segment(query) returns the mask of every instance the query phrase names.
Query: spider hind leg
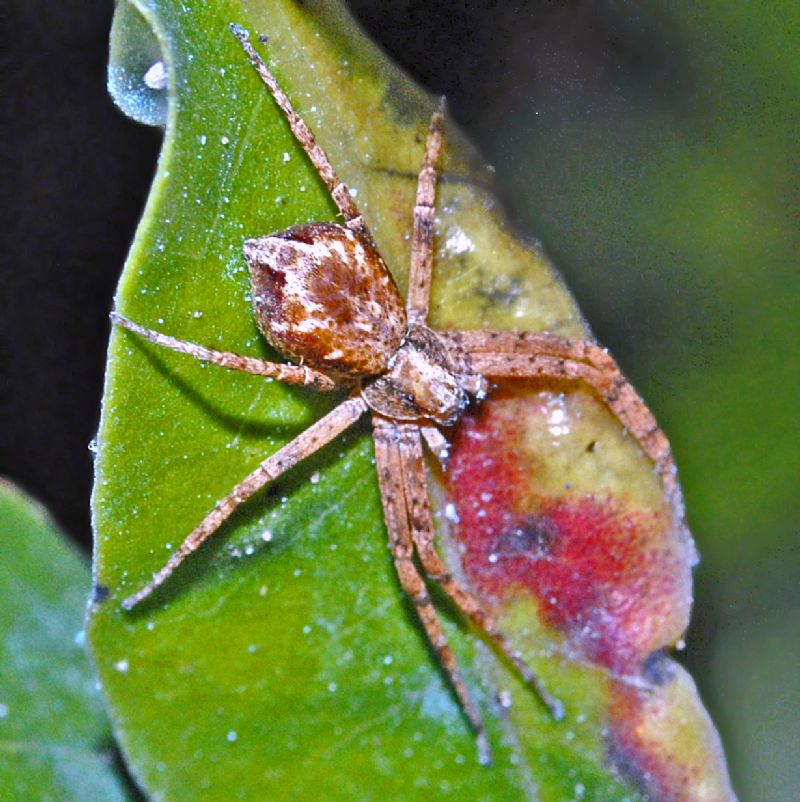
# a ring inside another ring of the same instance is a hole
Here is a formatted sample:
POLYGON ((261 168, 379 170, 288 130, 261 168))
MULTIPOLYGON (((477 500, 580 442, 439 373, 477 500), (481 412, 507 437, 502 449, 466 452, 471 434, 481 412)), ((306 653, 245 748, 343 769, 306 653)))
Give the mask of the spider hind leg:
POLYGON ((214 508, 188 536, 163 566, 155 573, 149 582, 122 602, 122 607, 128 611, 141 602, 166 581, 181 563, 215 533, 236 509, 260 489, 321 448, 352 425, 367 409, 366 404, 356 395, 344 401, 276 452, 268 457, 225 496, 218 501, 214 508))
POLYGON ((412 601, 430 642, 458 697, 463 709, 477 736, 480 762, 489 762, 489 748, 482 716, 464 682, 454 656, 446 641, 427 589, 414 561, 415 552, 426 574, 437 582, 451 600, 515 667, 558 721, 563 717, 563 706, 546 689, 533 670, 507 640, 478 600, 449 573, 435 548, 433 523, 427 496, 427 481, 423 457, 421 435, 417 424, 399 422, 373 415, 376 462, 390 545, 402 587, 412 601))
POLYGON ((409 519, 409 512, 402 479, 401 455, 397 423, 373 414, 376 464, 390 548, 402 589, 413 603, 430 645, 446 674, 476 737, 479 762, 484 765, 492 764, 492 755, 482 715, 463 679, 454 655, 448 643, 424 581, 414 562, 414 550, 409 519))
POLYGON ((536 693, 548 709, 555 720, 562 720, 564 713, 562 703, 551 695, 533 670, 508 640, 475 596, 469 591, 449 572, 434 545, 434 530, 427 492, 427 478, 420 435, 414 425, 398 424, 403 485, 411 528, 411 537, 424 571, 437 582, 451 600, 514 666, 526 682, 536 693))

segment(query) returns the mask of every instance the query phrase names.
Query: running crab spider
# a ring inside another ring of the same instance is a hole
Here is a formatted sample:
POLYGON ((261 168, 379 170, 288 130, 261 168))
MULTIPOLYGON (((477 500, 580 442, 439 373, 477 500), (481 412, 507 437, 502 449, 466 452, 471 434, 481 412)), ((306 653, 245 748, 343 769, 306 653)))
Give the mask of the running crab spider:
POLYGON ((405 305, 350 193, 252 45, 248 32, 233 24, 232 29, 328 189, 345 222, 306 223, 243 243, 251 278, 255 316, 260 329, 271 345, 300 364, 281 364, 210 349, 145 328, 114 312, 111 321, 158 345, 216 365, 322 391, 351 387, 351 396, 265 460, 217 503, 147 584, 121 603, 126 610, 134 607, 165 582, 182 561, 210 538, 236 509, 264 486, 338 436, 365 414, 371 414, 378 478, 390 548, 402 589, 413 602, 420 621, 476 735, 479 761, 488 764, 492 757, 481 712, 465 685, 429 595, 425 577, 436 581, 454 604, 518 671, 557 720, 564 714, 561 706, 501 632, 482 604, 448 571, 435 546, 422 443, 444 462, 448 443, 440 429, 454 425, 468 405, 485 397, 491 379, 526 378, 581 384, 603 401, 653 462, 669 496, 680 512, 680 498, 669 444, 644 403, 623 376, 611 356, 593 343, 538 333, 502 331, 435 332, 426 325, 432 270, 436 182, 443 127, 442 108, 432 114, 414 205, 409 291, 405 305))

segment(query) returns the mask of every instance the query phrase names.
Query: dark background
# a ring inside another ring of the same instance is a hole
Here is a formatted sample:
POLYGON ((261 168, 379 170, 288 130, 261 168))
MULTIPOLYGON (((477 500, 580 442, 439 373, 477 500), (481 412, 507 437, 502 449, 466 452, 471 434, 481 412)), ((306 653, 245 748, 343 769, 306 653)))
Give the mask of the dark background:
MULTIPOLYGON (((800 168, 798 164, 800 19, 793 3, 588 2, 376 2, 353 0, 349 5, 372 36, 424 85, 448 96, 451 113, 497 168, 499 186, 519 227, 543 240, 602 342, 611 347, 672 438, 686 489, 690 517, 704 560, 697 572, 697 603, 685 659, 725 738, 734 779, 743 801, 789 800, 800 779, 795 752, 800 739, 800 620, 798 363, 800 168)), ((132 123, 115 110, 104 88, 111 3, 19 1, 5 5, 3 57, 3 260, 0 285, 0 470, 46 504, 62 527, 89 551, 90 443, 97 425, 112 295, 152 179, 161 132, 132 123)))

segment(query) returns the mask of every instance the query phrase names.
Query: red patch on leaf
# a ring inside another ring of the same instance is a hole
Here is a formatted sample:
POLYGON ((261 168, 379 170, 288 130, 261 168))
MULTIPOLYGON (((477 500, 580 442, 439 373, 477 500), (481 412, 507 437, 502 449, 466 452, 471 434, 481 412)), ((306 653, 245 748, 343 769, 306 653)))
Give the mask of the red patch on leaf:
POLYGON ((544 621, 564 632, 582 655, 620 674, 635 672, 649 654, 679 635, 684 625, 683 610, 689 611, 685 584, 689 568, 683 565, 671 531, 671 523, 662 512, 633 507, 629 499, 566 490, 556 498, 538 493, 535 464, 520 448, 524 426, 536 425, 541 405, 534 396, 490 400, 475 416, 464 418, 458 430, 447 473, 449 491, 460 519, 456 535, 463 549, 463 566, 472 585, 480 595, 500 601, 524 591, 536 598, 544 621))

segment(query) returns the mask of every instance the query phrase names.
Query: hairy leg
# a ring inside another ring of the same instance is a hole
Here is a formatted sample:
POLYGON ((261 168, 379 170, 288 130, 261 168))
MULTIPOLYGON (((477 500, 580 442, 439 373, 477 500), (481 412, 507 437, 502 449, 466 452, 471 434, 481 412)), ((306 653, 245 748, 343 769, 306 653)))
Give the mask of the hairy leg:
POLYGON ((338 177, 326 154, 305 122, 296 111, 259 54, 255 50, 250 40, 248 31, 233 23, 231 30, 240 42, 248 57, 264 83, 283 112, 295 137, 303 148, 325 184, 344 218, 349 228, 367 233, 365 224, 358 208, 350 193, 349 189, 338 177))
POLYGON ((374 414, 373 419, 376 463, 390 547, 402 588, 412 601, 431 645, 460 701, 462 707, 476 735, 479 760, 482 764, 489 764, 491 760, 491 751, 480 711, 463 681, 458 665, 446 639, 426 586, 413 561, 413 550, 398 436, 397 424, 374 414))
POLYGON ((215 507, 189 535, 161 569, 154 574, 150 582, 122 602, 122 608, 131 609, 163 584, 184 559, 199 548, 207 539, 211 537, 235 510, 258 490, 325 445, 355 422, 367 409, 365 402, 359 397, 352 397, 342 403, 264 461, 225 496, 216 503, 215 507))
POLYGON ((224 368, 272 378, 284 383, 311 387, 317 390, 326 391, 336 389, 336 383, 326 375, 306 367, 271 362, 226 352, 217 351, 186 341, 175 338, 141 326, 113 311, 110 316, 112 322, 137 334, 151 342, 178 352, 187 354, 199 360, 211 363, 224 368))
POLYGON ((445 467, 450 448, 450 444, 438 428, 433 425, 425 425, 423 424, 419 426, 419 430, 429 448, 441 466, 445 467))
POLYGON ((441 104, 431 117, 422 166, 418 178, 416 201, 413 217, 413 234, 407 310, 409 323, 424 324, 428 315, 433 255, 435 200, 437 177, 437 167, 441 149, 443 123, 444 121, 443 108, 441 104))
POLYGON ((534 378, 579 381, 587 385, 627 429, 653 463, 680 518, 680 525, 685 527, 683 502, 677 481, 677 474, 668 440, 645 403, 624 376, 615 361, 604 349, 585 341, 568 339, 545 334, 507 332, 472 331, 441 333, 442 338, 468 353, 472 369, 476 372, 491 378, 534 378))
POLYGON ((403 485, 406 491, 412 539, 426 574, 436 580, 455 604, 496 646, 507 657, 542 700, 557 721, 563 717, 563 706, 545 688, 535 673, 512 646, 477 599, 453 577, 444 564, 434 545, 434 531, 427 490, 427 478, 420 437, 415 425, 397 424, 403 476, 403 485))
POLYGON ((455 344, 462 350, 470 354, 489 353, 516 354, 522 355, 541 354, 586 362, 600 368, 606 367, 618 369, 615 362, 606 350, 588 341, 561 337, 553 334, 494 330, 458 331, 436 332, 446 342, 455 344))

